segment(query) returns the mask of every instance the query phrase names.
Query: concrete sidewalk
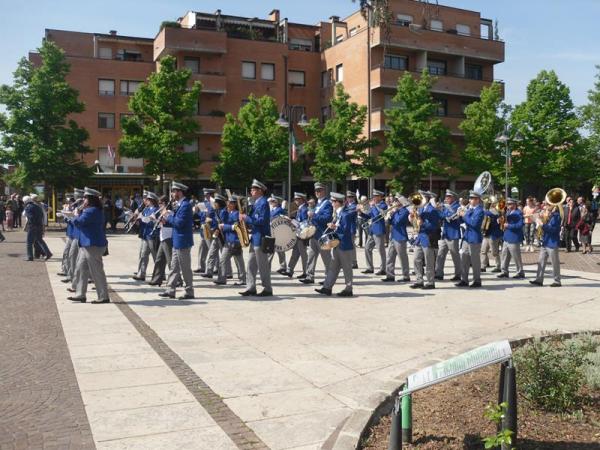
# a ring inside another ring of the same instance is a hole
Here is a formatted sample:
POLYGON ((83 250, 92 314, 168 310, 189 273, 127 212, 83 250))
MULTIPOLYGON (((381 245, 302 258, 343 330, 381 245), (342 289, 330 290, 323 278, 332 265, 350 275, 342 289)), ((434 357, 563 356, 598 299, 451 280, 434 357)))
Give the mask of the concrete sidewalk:
MULTIPOLYGON (((484 290, 457 289, 451 282, 439 282, 435 291, 413 291, 405 284, 388 284, 355 271, 355 298, 322 297, 296 280, 273 275, 275 297, 264 300, 241 298, 235 286, 216 287, 212 282, 196 277, 197 301, 160 300, 159 289, 135 282, 130 276, 137 266, 138 238, 116 234, 110 238, 110 255, 104 261, 110 285, 124 304, 100 305, 70 303, 57 275, 59 261, 47 263, 50 280, 96 446, 104 449, 161 448, 218 449, 222 448, 327 449, 348 449, 356 447, 359 435, 375 407, 402 383, 407 374, 430 363, 494 340, 520 338, 550 330, 569 331, 600 329, 600 274, 563 270, 563 288, 531 287, 526 280, 499 279, 484 273, 484 290)), ((54 254, 61 255, 63 240, 57 236, 50 236, 47 240, 54 254)), ((527 266, 529 278, 535 267, 527 266)))

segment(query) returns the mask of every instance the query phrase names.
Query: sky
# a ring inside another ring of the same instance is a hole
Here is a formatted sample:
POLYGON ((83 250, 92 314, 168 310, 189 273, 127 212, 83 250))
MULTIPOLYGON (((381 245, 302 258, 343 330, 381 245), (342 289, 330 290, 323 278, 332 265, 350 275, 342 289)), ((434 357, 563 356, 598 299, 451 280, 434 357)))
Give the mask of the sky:
MULTIPOLYGON (((278 8, 290 21, 313 24, 334 15, 343 17, 357 10, 357 4, 349 0, 198 0, 194 1, 182 0, 104 0, 99 2, 67 0, 0 0, 0 84, 12 83, 12 74, 19 59, 39 47, 46 28, 105 33, 113 29, 124 35, 154 37, 162 20, 173 20, 190 10, 212 12, 219 8, 226 14, 265 18, 272 8, 278 8)), ((553 69, 569 88, 576 106, 587 103, 587 91, 593 87, 596 71, 595 65, 600 64, 600 27, 597 22, 600 12, 600 0, 440 0, 440 4, 479 11, 483 17, 498 21, 500 36, 506 43, 506 62, 497 66, 495 77, 506 82, 506 102, 515 105, 525 100, 527 83, 543 69, 553 69)))

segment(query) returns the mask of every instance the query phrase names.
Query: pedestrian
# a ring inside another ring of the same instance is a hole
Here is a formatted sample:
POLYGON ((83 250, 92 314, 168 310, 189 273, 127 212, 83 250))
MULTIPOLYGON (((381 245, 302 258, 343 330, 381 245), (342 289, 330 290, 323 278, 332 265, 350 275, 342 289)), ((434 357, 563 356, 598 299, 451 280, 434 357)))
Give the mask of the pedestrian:
POLYGON ((115 212, 114 217, 112 223, 112 227, 113 231, 116 231, 118 222, 122 219, 121 215, 122 217, 124 210, 124 206, 122 198, 118 195, 116 195, 115 198, 114 206, 115 208, 115 212))
POLYGON ((26 248, 27 254, 26 261, 33 261, 33 248, 35 243, 38 243, 45 258, 47 260, 51 258, 52 254, 43 239, 44 230, 43 219, 43 213, 42 208, 33 201, 30 196, 24 196, 24 202, 25 208, 24 213, 27 220, 26 227, 27 235, 26 248))
POLYGON ((525 251, 530 252, 534 252, 533 247, 534 243, 536 226, 535 223, 534 216, 537 212, 537 207, 532 196, 526 199, 526 204, 523 209, 524 229, 524 235, 526 248, 525 251))
POLYGON ((576 227, 581 217, 580 209, 574 202, 573 198, 568 197, 564 212, 564 230, 567 252, 571 252, 572 245, 574 245, 576 251, 579 251, 580 244, 577 237, 578 231, 576 227))
POLYGON ((14 222, 14 204, 10 199, 6 204, 6 208, 5 212, 6 216, 6 226, 8 231, 12 231, 14 222))
POLYGON ((582 248, 582 254, 591 253, 591 214, 585 205, 581 205, 579 209, 580 209, 580 219, 575 228, 579 231, 579 237, 582 248))

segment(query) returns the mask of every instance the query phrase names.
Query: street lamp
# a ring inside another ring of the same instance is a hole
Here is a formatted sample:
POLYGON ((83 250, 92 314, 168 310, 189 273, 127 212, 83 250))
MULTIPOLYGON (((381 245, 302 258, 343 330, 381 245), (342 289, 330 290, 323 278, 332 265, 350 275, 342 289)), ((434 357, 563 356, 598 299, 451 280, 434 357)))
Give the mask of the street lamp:
POLYGON ((504 130, 500 133, 499 133, 495 139, 495 142, 505 145, 504 151, 505 161, 505 196, 508 197, 509 195, 509 164, 510 158, 509 145, 509 141, 517 142, 521 142, 523 139, 519 131, 518 131, 511 137, 512 128, 505 124, 504 130))
POLYGON ((302 113, 300 120, 297 125, 303 128, 309 125, 306 114, 304 112, 304 107, 296 105, 287 105, 284 106, 276 123, 280 127, 288 129, 288 170, 287 193, 287 209, 291 208, 292 194, 291 190, 292 182, 292 151, 293 129, 292 117, 295 110, 300 110, 302 113))

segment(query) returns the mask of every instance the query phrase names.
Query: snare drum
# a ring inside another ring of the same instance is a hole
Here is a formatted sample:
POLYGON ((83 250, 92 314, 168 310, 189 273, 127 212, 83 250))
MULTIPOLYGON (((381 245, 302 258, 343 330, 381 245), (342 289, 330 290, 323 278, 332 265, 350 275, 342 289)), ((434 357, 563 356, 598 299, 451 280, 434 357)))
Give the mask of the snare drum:
POLYGON ((322 250, 330 250, 337 247, 340 243, 339 235, 335 232, 330 232, 332 233, 327 233, 323 235, 319 240, 319 248, 322 250))
POLYGON ((297 225, 296 230, 296 236, 300 239, 304 240, 309 239, 315 235, 316 231, 316 227, 306 220, 297 225))

